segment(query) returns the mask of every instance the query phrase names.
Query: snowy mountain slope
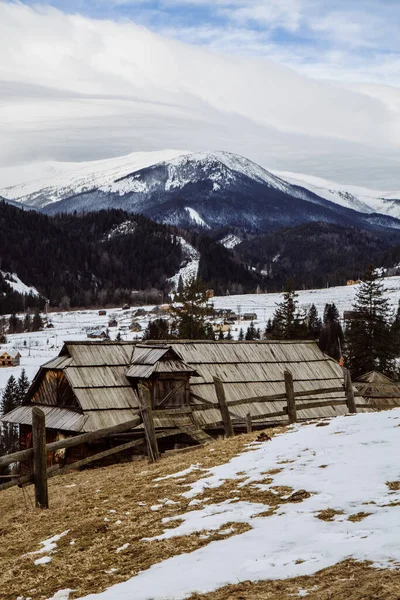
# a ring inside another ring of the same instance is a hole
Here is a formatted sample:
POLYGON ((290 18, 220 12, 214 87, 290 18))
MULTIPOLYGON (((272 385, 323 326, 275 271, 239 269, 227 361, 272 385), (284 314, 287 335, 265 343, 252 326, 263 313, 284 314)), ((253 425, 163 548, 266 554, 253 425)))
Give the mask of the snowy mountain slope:
POLYGON ((320 178, 307 175, 287 172, 273 171, 277 176, 294 185, 304 188, 325 199, 345 207, 350 208, 363 213, 379 213, 391 216, 396 218, 400 218, 400 192, 389 192, 374 190, 358 186, 344 185, 320 178))
POLYGON ((19 167, 4 167, 0 169, 0 181, 2 185, 6 184, 1 193, 5 198, 34 206, 41 207, 49 203, 56 202, 69 196, 100 187, 110 185, 116 180, 128 174, 163 160, 169 160, 182 153, 180 150, 168 150, 148 152, 135 152, 125 156, 103 160, 83 162, 55 162, 33 163, 25 167, 22 175, 19 167), (24 182, 20 182, 22 176, 24 182))
POLYGON ((16 273, 12 273, 0 271, 0 275, 2 275, 5 280, 11 287, 14 291, 20 294, 24 294, 28 295, 30 294, 34 296, 38 296, 40 295, 36 288, 32 286, 28 286, 22 282, 16 273))
POLYGON ((48 213, 98 210, 104 208, 120 208, 128 211, 142 213, 156 220, 174 225, 213 228, 227 225, 262 231, 313 221, 332 222, 363 227, 398 227, 400 223, 386 219, 392 215, 400 218, 400 206, 395 198, 379 199, 377 192, 374 200, 365 189, 361 198, 360 189, 346 190, 341 186, 313 178, 300 177, 285 173, 272 173, 247 158, 222 151, 187 153, 171 150, 161 152, 137 153, 116 159, 78 164, 61 163, 58 173, 55 163, 40 167, 41 173, 49 169, 53 174, 49 178, 8 187, 0 191, 5 197, 24 203, 32 204, 48 213), (386 216, 377 219, 376 212, 386 216))

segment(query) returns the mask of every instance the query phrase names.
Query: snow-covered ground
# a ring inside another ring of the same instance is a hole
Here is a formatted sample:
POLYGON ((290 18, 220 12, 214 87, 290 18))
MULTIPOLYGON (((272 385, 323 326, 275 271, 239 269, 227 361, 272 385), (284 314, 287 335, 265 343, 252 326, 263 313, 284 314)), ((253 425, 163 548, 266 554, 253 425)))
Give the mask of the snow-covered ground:
MULTIPOLYGON (((26 371, 28 378, 32 379, 39 366, 51 358, 58 354, 65 340, 86 340, 88 331, 95 329, 107 328, 109 320, 117 319, 118 327, 110 328, 109 332, 112 340, 119 332, 124 340, 140 339, 142 334, 129 331, 129 327, 134 318, 134 314, 139 307, 134 307, 124 312, 121 308, 107 309, 105 316, 100 316, 97 310, 87 310, 49 313, 49 319, 55 328, 33 333, 16 334, 7 336, 8 343, 1 348, 17 348, 22 355, 20 367, 12 367, 0 368, 0 395, 10 375, 19 376, 23 367, 26 371)), ((247 312, 253 312, 258 315, 254 325, 263 331, 269 318, 273 316, 276 305, 283 297, 278 293, 271 294, 255 294, 214 297, 212 303, 216 309, 230 309, 242 315, 247 312)), ((355 285, 313 290, 298 291, 299 305, 305 307, 315 304, 321 317, 326 303, 334 302, 342 316, 344 310, 350 310, 359 285, 355 285)), ((188 263, 175 277, 177 286, 180 273, 185 281, 190 275, 196 275, 198 267, 197 251, 184 241, 187 246, 188 263)), ((400 277, 391 277, 384 280, 388 298, 393 309, 397 308, 400 297, 400 277)), ((143 306, 147 313, 136 320, 144 330, 149 320, 157 316, 149 312, 155 305, 143 306)), ((238 321, 230 328, 234 338, 238 337, 241 328, 246 331, 250 322, 238 321)))
POLYGON ((189 535, 195 532, 220 531, 222 538, 192 552, 168 558, 125 582, 114 585, 104 592, 85 596, 86 600, 181 600, 195 593, 205 593, 229 584, 270 579, 282 579, 312 574, 350 558, 361 561, 370 561, 378 568, 400 568, 400 474, 398 460, 400 409, 385 412, 353 415, 334 418, 321 427, 314 423, 292 426, 288 432, 273 437, 272 441, 251 443, 246 450, 228 462, 205 471, 200 469, 198 480, 188 485, 183 497, 195 499, 197 508, 175 517, 162 519, 167 528, 157 539, 189 535), (276 486, 304 492, 296 500, 289 490, 272 514, 262 514, 270 509, 267 498, 265 502, 235 501, 235 488, 223 501, 211 504, 201 494, 211 496, 213 489, 233 480, 237 490, 254 485, 262 492, 275 493, 276 486), (231 533, 227 523, 248 523, 251 529, 224 539, 224 534, 231 533), (317 518, 329 510, 328 520, 317 518), (179 517, 181 521, 177 527, 169 528, 179 517), (272 474, 266 482, 266 473, 272 474))

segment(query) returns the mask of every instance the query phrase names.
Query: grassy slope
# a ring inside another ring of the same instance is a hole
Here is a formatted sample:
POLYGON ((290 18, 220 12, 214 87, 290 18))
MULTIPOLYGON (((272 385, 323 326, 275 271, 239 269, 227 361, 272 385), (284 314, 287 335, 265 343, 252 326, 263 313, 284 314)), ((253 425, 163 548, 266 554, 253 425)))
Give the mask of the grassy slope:
MULTIPOLYGON (((215 442, 209 446, 187 453, 168 457, 153 466, 143 461, 94 470, 78 472, 50 480, 50 497, 51 507, 49 511, 34 511, 32 507, 32 488, 7 490, 1 494, 0 549, 0 598, 14 600, 19 596, 30 597, 34 600, 49 598, 58 590, 68 588, 75 590, 70 598, 76 598, 91 592, 98 592, 116 583, 127 579, 170 556, 192 551, 222 537, 218 532, 212 532, 206 539, 202 539, 201 532, 183 537, 145 543, 141 538, 159 535, 165 527, 160 521, 163 517, 181 514, 196 507, 188 507, 189 501, 181 496, 186 484, 196 480, 202 475, 195 471, 181 478, 166 479, 156 482, 156 478, 180 471, 195 463, 205 468, 225 463, 244 449, 245 445, 257 437, 257 432, 228 440, 215 442), (40 548, 40 541, 69 530, 59 542, 50 564, 35 567, 34 560, 41 555, 25 555, 40 548), (150 508, 167 498, 180 504, 163 505, 158 511, 150 508), (116 554, 116 549, 128 543, 128 548, 116 554)), ((225 587, 210 594, 194 597, 203 600, 276 599, 287 600, 297 594, 299 588, 309 589, 318 583, 318 590, 309 592, 309 600, 377 599, 396 600, 400 586, 400 573, 392 571, 383 572, 352 562, 345 562, 313 576, 283 581, 252 583, 246 582, 225 587)), ((276 488, 277 495, 267 494, 249 486, 239 488, 237 479, 205 493, 209 504, 234 496, 244 500, 267 503, 265 517, 276 509, 290 490, 276 488)), ((235 524, 231 536, 244 531, 249 525, 235 524)), ((270 482, 279 470, 279 464, 277 469, 264 474, 270 482)))

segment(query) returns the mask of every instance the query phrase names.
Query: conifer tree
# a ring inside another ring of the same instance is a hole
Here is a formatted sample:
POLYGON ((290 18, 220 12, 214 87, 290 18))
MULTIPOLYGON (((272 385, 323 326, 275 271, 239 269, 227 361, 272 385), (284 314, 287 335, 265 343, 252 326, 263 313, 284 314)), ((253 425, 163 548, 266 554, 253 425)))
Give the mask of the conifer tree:
POLYGON ((224 338, 224 336, 222 328, 220 328, 219 331, 218 336, 218 340, 223 340, 224 338))
POLYGON ((374 271, 373 267, 369 267, 358 289, 353 307, 352 316, 346 329, 346 361, 353 377, 357 377, 366 372, 377 370, 389 376, 393 374, 394 366, 395 350, 391 333, 390 313, 388 300, 384 296, 385 291, 383 285, 374 271))
MULTIPOLYGON (((8 380, 1 399, 0 411, 2 417, 19 406, 19 391, 18 384, 13 375, 12 374, 8 380)), ((1 433, 1 445, 5 452, 9 453, 17 450, 18 440, 18 429, 13 423, 3 423, 1 433)))
POLYGON ((208 299, 205 284, 200 280, 192 277, 183 287, 182 292, 176 295, 175 300, 180 306, 171 308, 171 312, 175 319, 175 327, 178 339, 213 339, 215 338, 212 326, 206 327, 205 319, 211 311, 207 305, 208 299))
POLYGON ((160 318, 154 320, 149 322, 146 328, 143 336, 143 340, 166 340, 170 338, 169 326, 167 320, 160 318))
POLYGON ((318 312, 314 304, 312 304, 308 312, 307 319, 307 336, 311 339, 318 339, 320 334, 322 325, 321 320, 319 317, 318 312))
POLYGON ((254 340, 256 337, 256 330, 253 322, 251 322, 249 327, 248 328, 245 336, 245 340, 250 341, 254 340))
POLYGON ((289 281, 284 292, 282 302, 277 304, 273 319, 273 324, 272 337, 279 339, 301 339, 305 337, 306 333, 306 329, 303 320, 299 314, 297 307, 298 303, 297 298, 298 296, 293 287, 291 281, 289 281))
POLYGON ((244 339, 244 335, 243 328, 240 328, 238 338, 239 341, 243 341, 244 339))
POLYGON ((28 311, 25 315, 23 323, 23 329, 26 333, 27 332, 31 330, 31 319, 30 314, 28 311))
POLYGON ((32 332, 39 331, 43 328, 43 321, 41 317, 39 309, 38 308, 35 312, 35 313, 32 320, 32 332))
POLYGON ((29 380, 27 376, 26 377, 26 372, 23 368, 17 382, 18 390, 18 403, 20 406, 23 402, 25 398, 27 391, 29 387, 29 380))
POLYGON ((230 327, 228 331, 225 339, 228 340, 232 340, 233 338, 231 331, 230 327))
POLYGON ((335 304, 333 303, 326 303, 324 311, 323 323, 319 337, 318 344, 321 350, 336 360, 339 361, 342 355, 342 351, 344 344, 344 336, 340 321, 339 313, 335 304))

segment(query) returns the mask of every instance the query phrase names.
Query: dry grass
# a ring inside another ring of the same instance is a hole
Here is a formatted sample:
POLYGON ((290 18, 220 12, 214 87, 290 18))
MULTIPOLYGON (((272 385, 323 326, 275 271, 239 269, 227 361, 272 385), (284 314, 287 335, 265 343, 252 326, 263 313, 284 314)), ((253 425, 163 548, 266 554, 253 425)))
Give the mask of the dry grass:
POLYGON ((349 560, 319 572, 311 576, 275 581, 271 580, 254 583, 248 581, 233 585, 229 585, 214 592, 202 595, 196 594, 191 596, 189 600, 292 600, 299 597, 299 590, 307 590, 307 600, 400 600, 400 571, 393 570, 381 570, 373 568, 367 563, 359 563, 349 560))
POLYGON ((399 491, 400 489, 400 481, 395 481, 391 482, 387 482, 386 484, 392 492, 393 491, 399 491))
MULTIPOLYGON (((245 445, 256 439, 258 432, 217 441, 209 445, 184 454, 169 456, 150 466, 146 460, 103 468, 72 473, 49 480, 50 509, 46 511, 33 510, 33 487, 23 489, 14 488, 1 493, 0 498, 0 597, 5 600, 15 600, 19 595, 37 600, 51 597, 57 590, 68 588, 76 590, 71 598, 103 590, 111 585, 125 580, 170 556, 193 551, 221 537, 238 534, 250 528, 248 524, 235 523, 223 526, 223 531, 232 528, 233 532, 201 532, 183 537, 147 542, 141 538, 158 536, 165 528, 178 527, 179 521, 162 525, 161 518, 183 514, 200 506, 189 506, 189 501, 181 496, 188 484, 202 477, 202 471, 197 470, 181 478, 172 478, 154 482, 156 478, 183 470, 195 463, 200 463, 202 470, 225 463, 244 449, 245 445), (66 531, 70 532, 58 542, 57 552, 52 555, 52 563, 35 567, 34 560, 41 555, 23 556, 40 548, 40 541, 66 531), (166 505, 161 502, 165 497, 179 504, 166 505), (123 544, 130 544, 125 550, 115 553, 123 544), (151 510, 152 506, 161 504, 160 510, 151 510)), ((266 504, 266 513, 284 501, 279 495, 262 491, 250 485, 237 488, 240 480, 228 481, 219 488, 207 489, 199 499, 208 497, 207 504, 222 501, 232 497, 266 504)), ((270 436, 286 429, 282 427, 268 432, 270 436)))
POLYGON ((372 513, 362 512, 358 512, 360 513, 353 514, 349 516, 347 520, 353 522, 358 522, 363 520, 371 514, 372 513))
POLYGON ((329 508, 321 511, 317 514, 316 513, 316 518, 326 521, 333 521, 335 516, 344 514, 343 513, 343 511, 329 508))

